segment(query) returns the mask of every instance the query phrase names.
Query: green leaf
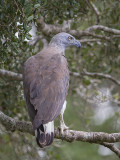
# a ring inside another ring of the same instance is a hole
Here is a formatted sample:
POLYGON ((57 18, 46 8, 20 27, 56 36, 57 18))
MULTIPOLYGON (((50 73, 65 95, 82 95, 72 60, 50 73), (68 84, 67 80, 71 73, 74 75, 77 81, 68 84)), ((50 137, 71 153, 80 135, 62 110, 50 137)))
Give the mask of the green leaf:
POLYGON ((90 85, 91 81, 90 83, 90 78, 87 76, 85 76, 83 80, 83 84, 87 86, 90 85))
POLYGON ((35 3, 34 8, 38 9, 36 8, 40 8, 40 4, 36 4, 35 3))
POLYGON ((32 15, 28 17, 27 20, 29 21, 33 20, 34 16, 32 15))
POLYGON ((31 40, 31 36, 32 37, 29 33, 29 35, 26 35, 26 38, 29 40, 31 40))

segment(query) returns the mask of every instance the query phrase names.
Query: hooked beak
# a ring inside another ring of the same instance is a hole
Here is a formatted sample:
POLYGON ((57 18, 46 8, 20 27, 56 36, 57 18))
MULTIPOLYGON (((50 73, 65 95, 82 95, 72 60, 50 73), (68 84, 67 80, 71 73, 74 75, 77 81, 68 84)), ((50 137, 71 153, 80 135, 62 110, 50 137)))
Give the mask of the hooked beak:
POLYGON ((81 48, 81 43, 77 40, 75 40, 74 43, 75 46, 79 48, 81 48))

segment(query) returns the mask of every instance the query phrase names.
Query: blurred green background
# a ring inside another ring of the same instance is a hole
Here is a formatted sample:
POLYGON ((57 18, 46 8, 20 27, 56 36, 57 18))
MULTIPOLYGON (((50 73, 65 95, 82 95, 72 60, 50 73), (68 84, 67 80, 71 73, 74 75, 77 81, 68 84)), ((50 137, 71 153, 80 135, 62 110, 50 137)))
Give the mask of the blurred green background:
MULTIPOLYGON (((120 30, 120 1, 111 0, 107 1, 103 0, 99 1, 95 0, 68 0, 70 1, 62 0, 58 1, 52 0, 51 1, 47 0, 0 0, 0 69, 6 69, 18 73, 22 73, 23 69, 23 64, 27 58, 39 52, 42 48, 47 46, 50 40, 57 32, 56 26, 64 31, 70 32, 72 30, 84 33, 74 35, 82 44, 81 51, 75 48, 71 48, 66 51, 66 56, 68 60, 70 71, 75 72, 82 73, 83 69, 89 72, 95 72, 109 74, 119 81, 120 77, 120 34, 115 34, 111 32, 105 32, 100 29, 91 31, 92 35, 88 34, 86 36, 84 32, 89 27, 95 25, 101 25, 115 29, 120 30), (47 25, 48 29, 46 31, 45 29, 47 25)), ((114 133, 115 132, 120 132, 120 95, 119 86, 107 79, 103 79, 99 77, 92 77, 81 74, 81 76, 77 77, 73 75, 70 76, 70 82, 69 93, 67 99, 67 108, 64 115, 65 122, 67 126, 74 130, 90 131, 114 133)), ((115 160, 119 159, 115 154, 108 149, 100 145, 80 142, 75 142, 69 143, 55 139, 53 145, 44 149, 40 149, 37 145, 34 137, 25 133, 16 132, 12 133, 8 131, 0 123, 0 160, 6 160, 10 159, 15 160, 34 160, 87 160, 115 160)), ((25 105, 23 93, 23 87, 22 82, 9 79, 4 76, 0 76, 0 110, 9 116, 16 119, 29 121, 28 114, 25 105)), ((58 118, 56 121, 56 127, 60 124, 58 118)), ((120 143, 115 143, 118 148, 120 143)))

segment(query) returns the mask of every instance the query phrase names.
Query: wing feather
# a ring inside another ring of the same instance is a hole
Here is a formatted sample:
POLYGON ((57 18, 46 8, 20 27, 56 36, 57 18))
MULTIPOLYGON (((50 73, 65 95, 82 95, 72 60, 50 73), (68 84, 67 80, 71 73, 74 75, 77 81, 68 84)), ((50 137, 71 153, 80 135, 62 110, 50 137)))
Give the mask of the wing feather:
MULTIPOLYGON (((69 73, 66 59, 62 55, 56 54, 46 59, 48 60, 44 60, 44 56, 42 62, 40 63, 39 59, 37 56, 36 60, 31 60, 31 63, 36 63, 36 67, 32 67, 32 69, 29 65, 25 68, 29 68, 28 70, 31 69, 30 74, 27 70, 26 72, 24 77, 28 77, 26 79, 24 78, 25 84, 27 83, 29 88, 25 94, 29 94, 29 101, 32 106, 34 106, 34 110, 36 110, 36 113, 34 119, 32 119, 34 128, 35 129, 39 126, 41 122, 44 124, 49 122, 53 120, 59 115, 66 97, 67 92, 69 83, 69 73)), ((26 85, 24 85, 25 88, 26 85)))

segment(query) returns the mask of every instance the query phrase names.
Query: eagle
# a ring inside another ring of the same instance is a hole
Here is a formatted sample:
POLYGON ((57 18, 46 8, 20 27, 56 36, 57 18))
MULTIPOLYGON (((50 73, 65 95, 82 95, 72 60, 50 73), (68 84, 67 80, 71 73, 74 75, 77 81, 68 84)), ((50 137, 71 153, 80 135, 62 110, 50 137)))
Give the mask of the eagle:
POLYGON ((71 35, 67 33, 63 32, 55 35, 51 40, 48 46, 37 54, 28 58, 24 65, 23 79, 24 95, 28 112, 30 118, 35 132, 36 140, 37 144, 42 148, 46 146, 48 146, 53 143, 54 137, 54 121, 59 114, 60 116, 60 128, 61 134, 62 136, 64 130, 68 128, 65 124, 63 118, 63 114, 65 110, 66 106, 66 98, 68 90, 69 84, 69 73, 68 64, 65 55, 65 49, 71 46, 81 47, 81 43, 75 39, 75 38, 71 35))

